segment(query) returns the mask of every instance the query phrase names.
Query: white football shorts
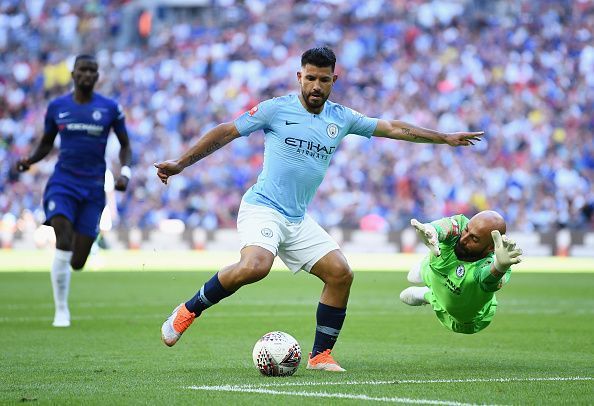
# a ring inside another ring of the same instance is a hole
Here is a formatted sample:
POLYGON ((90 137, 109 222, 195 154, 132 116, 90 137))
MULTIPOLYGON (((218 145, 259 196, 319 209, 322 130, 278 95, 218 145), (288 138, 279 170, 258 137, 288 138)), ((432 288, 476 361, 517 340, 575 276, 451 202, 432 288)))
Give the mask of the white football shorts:
POLYGON ((271 208, 247 203, 242 201, 239 209, 237 225, 242 247, 255 245, 263 248, 278 256, 294 274, 302 269, 308 272, 319 260, 331 251, 339 249, 338 245, 326 231, 307 214, 300 223, 291 223, 282 214, 271 208))

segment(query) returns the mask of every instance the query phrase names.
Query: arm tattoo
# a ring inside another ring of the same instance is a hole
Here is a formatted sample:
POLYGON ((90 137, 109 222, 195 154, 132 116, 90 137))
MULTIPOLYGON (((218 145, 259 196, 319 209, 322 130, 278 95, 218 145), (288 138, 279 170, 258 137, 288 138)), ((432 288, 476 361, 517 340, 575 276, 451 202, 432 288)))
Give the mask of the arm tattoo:
POLYGON ((206 151, 202 153, 198 153, 190 155, 190 165, 194 164, 195 163, 209 155, 213 152, 217 150, 222 146, 220 143, 216 142, 207 147, 206 151))
POLYGON ((412 132, 413 131, 409 128, 403 127, 402 130, 405 136, 411 137, 412 139, 416 139, 432 143, 434 141, 430 139, 416 134, 412 132))

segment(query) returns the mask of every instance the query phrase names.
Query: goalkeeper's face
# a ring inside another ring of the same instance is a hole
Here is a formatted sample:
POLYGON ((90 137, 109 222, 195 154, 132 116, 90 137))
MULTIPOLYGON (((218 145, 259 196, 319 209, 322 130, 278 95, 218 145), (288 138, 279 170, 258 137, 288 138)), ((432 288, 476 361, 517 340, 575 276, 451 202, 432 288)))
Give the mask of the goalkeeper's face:
POLYGON ((461 234, 460 238, 456 244, 454 250, 457 257, 462 260, 472 262, 483 258, 493 251, 493 242, 490 234, 491 230, 487 225, 480 221, 475 221, 471 220, 461 234))

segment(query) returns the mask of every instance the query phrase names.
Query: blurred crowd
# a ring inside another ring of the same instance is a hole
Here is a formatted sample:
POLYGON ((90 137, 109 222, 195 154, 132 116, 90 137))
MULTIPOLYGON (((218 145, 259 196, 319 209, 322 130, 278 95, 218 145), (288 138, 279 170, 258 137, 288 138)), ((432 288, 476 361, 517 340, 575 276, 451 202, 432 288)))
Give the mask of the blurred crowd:
MULTIPOLYGON (((12 167, 17 159, 30 153, 42 134, 44 113, 50 99, 69 90, 72 56, 89 51, 98 57, 101 77, 96 90, 123 104, 134 153, 133 178, 128 192, 117 196, 120 226, 153 227, 163 219, 181 219, 190 227, 218 228, 233 227, 242 193, 254 183, 262 165, 263 133, 237 140, 175 177, 167 187, 157 180, 152 163, 177 157, 216 123, 232 120, 261 100, 297 91, 296 75, 302 51, 313 46, 330 45, 338 55, 337 79, 331 99, 372 117, 401 120, 444 131, 485 130, 485 138, 473 147, 457 148, 348 136, 336 152, 327 175, 309 211, 323 226, 389 230, 404 229, 412 217, 425 221, 461 212, 470 215, 485 208, 501 211, 513 231, 548 231, 560 228, 594 229, 594 2, 588 0, 558 1, 371 1, 211 1, 209 7, 173 16, 164 9, 137 10, 143 25, 130 37, 129 12, 133 2, 100 0, 2 0, 0 10, 0 213, 43 220, 41 196, 56 159, 56 152, 24 174, 17 174, 12 167)), ((108 163, 118 173, 118 142, 113 135, 108 146, 108 163)))

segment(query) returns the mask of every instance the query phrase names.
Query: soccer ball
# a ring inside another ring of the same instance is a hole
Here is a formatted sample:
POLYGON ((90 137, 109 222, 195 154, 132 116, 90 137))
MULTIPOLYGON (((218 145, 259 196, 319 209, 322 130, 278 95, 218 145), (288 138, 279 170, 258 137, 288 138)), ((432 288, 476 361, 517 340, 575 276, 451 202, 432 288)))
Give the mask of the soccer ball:
POLYGON ((294 374, 300 364, 301 358, 301 349, 299 343, 289 334, 279 331, 275 331, 266 334, 259 339, 254 346, 252 355, 255 366, 264 376, 289 376, 294 374))

